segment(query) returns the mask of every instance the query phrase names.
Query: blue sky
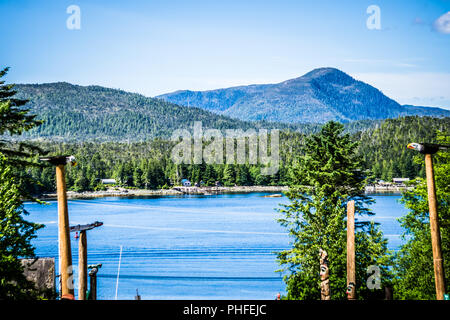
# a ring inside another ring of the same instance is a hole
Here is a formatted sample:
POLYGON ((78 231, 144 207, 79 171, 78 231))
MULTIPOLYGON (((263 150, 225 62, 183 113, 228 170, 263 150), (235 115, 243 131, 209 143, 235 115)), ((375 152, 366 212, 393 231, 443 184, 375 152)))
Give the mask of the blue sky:
POLYGON ((237 1, 233 0, 221 1, 137 1, 75 1, 50 1, 0 0, 0 27, 1 33, 0 66, 11 66, 7 81, 17 83, 39 83, 61 81, 84 85, 93 84, 122 89, 151 96, 182 89, 203 90, 257 83, 274 83, 300 76, 317 67, 336 67, 359 79, 375 86, 400 103, 450 108, 450 1, 402 1, 345 1, 298 1, 237 1), (69 30, 65 24, 70 15, 65 10, 71 5, 77 5, 81 11, 81 29, 69 30), (370 15, 366 11, 371 4, 380 7, 381 30, 368 30, 366 22, 370 15))

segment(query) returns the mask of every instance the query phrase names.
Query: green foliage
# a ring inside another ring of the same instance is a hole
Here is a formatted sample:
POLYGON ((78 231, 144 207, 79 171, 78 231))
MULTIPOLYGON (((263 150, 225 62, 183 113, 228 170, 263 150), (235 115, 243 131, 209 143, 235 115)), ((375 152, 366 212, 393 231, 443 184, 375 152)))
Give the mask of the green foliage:
POLYGON ((358 152, 363 158, 367 169, 371 169, 375 176, 386 181, 390 181, 395 177, 407 177, 411 179, 418 177, 424 177, 423 167, 419 164, 413 161, 414 153, 407 149, 406 145, 411 142, 426 142, 430 143, 437 142, 436 133, 436 129, 445 132, 450 132, 450 118, 437 118, 412 116, 393 119, 389 119, 384 121, 378 126, 373 129, 364 130, 354 135, 354 139, 360 141, 358 148, 358 152))
POLYGON ((234 186, 236 182, 234 166, 230 164, 226 164, 223 173, 223 181, 225 186, 234 186))
POLYGON ((16 179, 13 174, 12 168, 8 164, 4 156, 0 155, 0 299, 27 299, 36 298, 36 294, 33 289, 33 284, 26 280, 23 274, 23 268, 18 257, 29 258, 34 258, 34 248, 31 244, 31 240, 36 237, 35 232, 44 226, 26 221, 22 216, 26 214, 21 199, 21 194, 16 179))
POLYGON ((60 141, 97 141, 101 142, 110 141, 146 141, 157 137, 169 139, 175 129, 186 128, 192 128, 194 121, 201 121, 204 128, 224 129, 275 128, 297 130, 309 132, 319 126, 314 124, 292 125, 279 123, 253 122, 242 121, 213 113, 197 108, 190 108, 181 106, 158 99, 146 97, 138 94, 96 86, 80 86, 67 83, 36 84, 17 85, 18 96, 22 99, 29 100, 28 105, 31 111, 44 121, 42 125, 27 132, 21 138, 48 138, 60 141))
MULTIPOLYGON (((14 143, 4 138, 8 135, 11 136, 17 136, 38 126, 43 122, 35 119, 37 115, 30 115, 29 110, 23 107, 29 100, 19 99, 15 97, 17 92, 13 90, 14 86, 13 84, 5 84, 5 81, 0 80, 0 153, 5 155, 7 157, 6 161, 15 166, 21 166, 31 164, 26 159, 36 152, 42 152, 38 147, 24 142, 18 143, 14 143)), ((6 75, 9 69, 10 68, 5 68, 0 71, 0 79, 6 75)))
MULTIPOLYGON (((413 190, 404 192, 401 200, 409 210, 409 213, 400 219, 401 224, 405 231, 403 237, 408 241, 401 248, 397 255, 394 294, 397 299, 436 299, 433 261, 429 220, 429 211, 427 193, 427 184, 425 179, 419 178, 417 184, 413 190)), ((436 192, 440 224, 442 253, 447 284, 450 280, 450 158, 450 154, 446 152, 439 152, 433 156, 435 176, 436 192)), ((450 144, 450 137, 447 132, 438 132, 437 141, 444 144, 450 144)), ((420 165, 424 165, 423 156, 417 155, 417 161, 420 165)))
MULTIPOLYGON (((99 184, 99 179, 114 178, 121 186, 155 189, 177 184, 185 177, 193 183, 203 181, 206 186, 213 186, 217 180, 228 185, 286 185, 295 184, 299 173, 295 171, 297 159, 305 154, 304 146, 307 135, 291 131, 281 131, 280 136, 280 157, 281 161, 279 171, 273 176, 261 175, 261 165, 237 164, 225 165, 221 164, 175 165, 170 158, 170 154, 173 142, 157 138, 149 141, 128 143, 118 142, 88 142, 72 143, 36 142, 36 146, 49 151, 52 154, 71 154, 75 156, 79 165, 68 170, 67 175, 67 185, 69 189, 79 191, 98 190, 105 187, 99 184)), ((406 117, 382 122, 383 134, 389 136, 397 134, 396 138, 382 138, 380 143, 380 128, 370 129, 351 135, 351 141, 359 142, 356 153, 362 158, 361 169, 369 169, 377 179, 386 176, 391 166, 384 163, 397 163, 396 158, 406 159, 410 156, 409 176, 419 176, 423 174, 421 166, 413 163, 411 152, 404 147, 408 141, 435 141, 424 127, 450 129, 448 119, 406 117), (396 133, 398 127, 409 128, 396 133)), ((28 168, 21 173, 35 179, 36 183, 25 183, 29 192, 36 194, 55 190, 54 169, 49 168, 28 168)), ((397 164, 402 167, 402 163, 397 164)))
MULTIPOLYGON (((304 154, 292 168, 292 182, 290 190, 286 193, 291 203, 280 210, 283 215, 279 220, 280 224, 287 228, 292 239, 292 248, 278 254, 279 262, 289 274, 285 278, 288 289, 288 299, 316 299, 320 297, 319 280, 319 249, 327 250, 329 260, 331 299, 346 299, 346 203, 354 199, 356 215, 372 214, 366 207, 373 200, 364 194, 365 177, 360 169, 362 165, 361 159, 356 153, 357 143, 352 141, 348 134, 343 135, 343 125, 335 122, 330 122, 323 126, 321 132, 305 139, 304 154)), ((362 279, 367 267, 372 264, 383 265, 388 261, 386 243, 377 227, 366 221, 358 221, 356 237, 358 262, 357 267, 358 278, 357 292, 360 297, 366 295, 365 283, 362 279)))
MULTIPOLYGON (((26 299, 37 298, 38 294, 34 288, 33 283, 27 281, 23 274, 23 268, 18 258, 34 258, 34 249, 31 244, 31 240, 35 237, 35 232, 44 226, 26 221, 23 217, 26 213, 23 207, 22 199, 29 196, 22 186, 29 186, 35 184, 30 175, 24 172, 25 168, 32 164, 36 170, 38 166, 31 158, 37 153, 42 153, 41 149, 35 145, 23 142, 16 142, 1 138, 0 143, 0 299, 26 299)), ((24 106, 28 100, 19 99, 15 96, 14 85, 7 85, 0 81, 0 136, 5 137, 6 135, 17 136, 41 124, 41 122, 35 119, 36 115, 30 115, 24 106)), ((7 73, 8 67, 0 71, 0 79, 7 73)))

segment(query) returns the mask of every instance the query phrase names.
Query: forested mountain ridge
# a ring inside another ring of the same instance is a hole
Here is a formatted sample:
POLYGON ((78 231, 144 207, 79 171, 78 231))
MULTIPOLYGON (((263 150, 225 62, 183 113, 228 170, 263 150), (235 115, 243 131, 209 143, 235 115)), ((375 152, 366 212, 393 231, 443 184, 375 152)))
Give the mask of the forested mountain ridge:
MULTIPOLYGON (((205 128, 229 129, 236 128, 243 129, 268 126, 264 123, 250 123, 215 114, 198 108, 189 108, 181 106, 158 99, 146 97, 142 95, 98 86, 82 86, 61 82, 56 83, 34 84, 18 84, 14 88, 17 92, 16 97, 29 100, 25 107, 30 109, 30 113, 37 114, 38 119, 44 120, 44 124, 23 135, 24 138, 47 138, 59 140, 68 140, 133 141, 141 141, 158 137, 168 138, 175 129, 191 127, 195 121, 201 121, 205 128)), ((287 125, 277 125, 283 128, 291 128, 287 125)))
POLYGON ((205 91, 178 91, 158 96, 158 98, 184 106, 198 107, 237 119, 249 121, 263 120, 274 122, 297 123, 323 123, 330 120, 336 120, 342 122, 367 119, 384 119, 410 115, 429 116, 450 116, 450 111, 446 109, 410 106, 403 106, 386 96, 379 90, 368 84, 356 80, 347 74, 335 68, 318 68, 300 77, 275 84, 252 85, 205 91))
MULTIPOLYGON (((160 99, 150 98, 134 93, 98 86, 81 86, 63 82, 39 84, 18 84, 14 88, 17 92, 16 97, 30 100, 24 107, 30 109, 31 114, 37 114, 37 118, 45 121, 42 125, 23 134, 19 139, 39 138, 63 141, 143 141, 157 137, 169 138, 174 130, 182 128, 190 129, 195 121, 201 121, 204 128, 226 129, 275 128, 310 133, 317 132, 320 128, 320 124, 297 124, 275 123, 263 121, 250 122, 238 120, 197 108, 189 108, 164 101, 160 99)), ((373 127, 378 121, 362 120, 345 124, 349 132, 373 127)))

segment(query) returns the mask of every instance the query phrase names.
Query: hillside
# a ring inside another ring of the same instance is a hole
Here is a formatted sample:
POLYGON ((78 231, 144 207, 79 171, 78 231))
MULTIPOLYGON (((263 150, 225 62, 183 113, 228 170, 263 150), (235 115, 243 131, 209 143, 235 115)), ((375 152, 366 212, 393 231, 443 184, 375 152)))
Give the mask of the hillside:
MULTIPOLYGON (((26 107, 44 121, 43 125, 26 133, 21 137, 44 138, 50 138, 60 140, 83 140, 118 141, 139 141, 159 137, 169 138, 175 129, 191 127, 195 121, 202 121, 203 127, 220 129, 235 128, 252 128, 268 125, 264 123, 256 124, 237 120, 197 108, 189 108, 177 105, 158 99, 146 97, 139 94, 97 86, 82 86, 65 83, 48 83, 46 84, 19 84, 15 86, 18 98, 29 99, 26 107)), ((281 127, 290 127, 286 125, 277 125, 281 127)))
MULTIPOLYGON (((174 130, 181 128, 191 128, 194 121, 202 121, 203 127, 208 128, 225 129, 240 128, 245 130, 250 128, 285 129, 306 133, 318 132, 320 126, 316 124, 298 124, 272 123, 263 121, 251 122, 234 119, 202 109, 181 106, 158 99, 145 97, 139 94, 97 86, 82 86, 59 82, 42 84, 19 84, 15 86, 17 97, 30 100, 26 106, 32 114, 37 114, 39 119, 44 120, 44 124, 13 139, 39 138, 63 141, 84 141, 88 140, 107 141, 143 141, 157 137, 164 138, 169 138, 174 130)), ((373 127, 378 122, 365 120, 346 124, 347 130, 351 132, 373 127)))
MULTIPOLYGON (((303 152, 305 134, 284 131, 280 135, 280 154, 281 164, 279 172, 272 176, 262 175, 258 165, 240 165, 210 164, 177 166, 169 159, 173 144, 165 140, 158 139, 135 143, 113 142, 98 143, 92 142, 78 142, 66 143, 50 141, 41 142, 37 145, 53 154, 70 154, 75 156, 79 164, 67 170, 67 188, 77 191, 103 189, 97 178, 114 178, 126 185, 138 188, 158 189, 179 182, 181 178, 188 178, 192 181, 203 181, 209 185, 214 185, 216 180, 223 180, 226 168, 234 174, 227 174, 231 185, 288 185, 292 178, 292 166, 303 152)), ((450 132, 450 118, 435 118, 414 116, 380 121, 372 128, 360 131, 352 135, 352 140, 359 142, 357 152, 364 160, 363 168, 371 170, 376 177, 389 181, 394 177, 409 177, 424 176, 423 166, 413 161, 414 157, 424 158, 405 147, 409 142, 436 142, 436 130, 443 132, 450 132)), ((37 194, 44 192, 55 192, 54 167, 39 168, 30 168, 27 173, 41 183, 27 186, 30 192, 37 194)))
POLYGON ((179 91, 159 96, 163 100, 185 106, 197 107, 223 115, 242 120, 249 121, 262 120, 275 122, 296 123, 321 123, 331 120, 335 120, 343 122, 367 119, 384 119, 410 115, 429 116, 450 116, 450 111, 438 108, 432 108, 409 106, 403 106, 386 96, 379 90, 363 82, 356 80, 342 71, 332 68, 320 68, 312 71, 298 78, 289 80, 276 84, 251 85, 206 91, 179 91))

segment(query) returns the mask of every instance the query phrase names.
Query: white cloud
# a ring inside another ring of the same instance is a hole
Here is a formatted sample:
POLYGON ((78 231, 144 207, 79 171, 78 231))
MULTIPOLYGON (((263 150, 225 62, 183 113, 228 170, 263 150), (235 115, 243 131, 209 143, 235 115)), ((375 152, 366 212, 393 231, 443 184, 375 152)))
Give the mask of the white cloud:
POLYGON ((450 34, 450 11, 441 16, 434 22, 433 26, 435 30, 441 33, 448 34, 450 34))

